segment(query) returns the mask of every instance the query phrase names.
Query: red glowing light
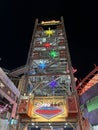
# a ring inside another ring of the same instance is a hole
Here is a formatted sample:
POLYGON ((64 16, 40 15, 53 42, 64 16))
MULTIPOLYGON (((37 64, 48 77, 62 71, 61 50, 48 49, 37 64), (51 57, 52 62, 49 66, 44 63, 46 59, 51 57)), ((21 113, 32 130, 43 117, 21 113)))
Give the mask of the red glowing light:
POLYGON ((47 42, 44 44, 45 49, 46 48, 52 47, 51 46, 51 44, 47 42))

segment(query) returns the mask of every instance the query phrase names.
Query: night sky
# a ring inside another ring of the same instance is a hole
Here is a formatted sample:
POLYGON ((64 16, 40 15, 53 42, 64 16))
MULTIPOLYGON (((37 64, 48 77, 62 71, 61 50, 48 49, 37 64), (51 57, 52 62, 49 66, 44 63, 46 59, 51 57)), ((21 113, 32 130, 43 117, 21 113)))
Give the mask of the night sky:
POLYGON ((39 0, 33 1, 35 0, 0 0, 0 67, 2 67, 11 70, 26 64, 28 52, 29 50, 32 34, 35 20, 37 18, 40 20, 58 19, 58 21, 62 15, 64 17, 65 25, 70 53, 73 67, 77 69, 78 70, 75 75, 79 78, 82 79, 91 71, 94 69, 94 64, 98 65, 98 19, 97 21, 98 14, 98 10, 97 3, 93 2, 95 1, 84 0, 73 1, 67 0, 53 0, 47 1, 39 0))

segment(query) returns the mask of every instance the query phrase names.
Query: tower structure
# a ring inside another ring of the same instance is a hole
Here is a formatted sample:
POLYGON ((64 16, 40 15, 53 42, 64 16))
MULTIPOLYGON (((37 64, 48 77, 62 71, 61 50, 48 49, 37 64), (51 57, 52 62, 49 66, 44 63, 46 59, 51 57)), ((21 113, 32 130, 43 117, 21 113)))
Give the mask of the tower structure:
POLYGON ((76 89, 75 80, 69 51, 67 38, 64 23, 63 18, 62 16, 60 20, 40 21, 40 22, 36 19, 33 33, 27 60, 26 68, 26 72, 20 82, 20 83, 19 89, 21 85, 23 90, 21 94, 19 106, 18 111, 19 116, 20 114, 20 122, 23 123, 29 123, 28 127, 53 128, 62 128, 71 127, 74 129, 76 128, 76 124, 79 123, 80 129, 81 130, 82 130, 81 121, 81 116, 79 106, 78 97, 76 89), (31 123, 35 124, 32 127, 31 123), (24 95, 22 94, 25 93, 24 95))

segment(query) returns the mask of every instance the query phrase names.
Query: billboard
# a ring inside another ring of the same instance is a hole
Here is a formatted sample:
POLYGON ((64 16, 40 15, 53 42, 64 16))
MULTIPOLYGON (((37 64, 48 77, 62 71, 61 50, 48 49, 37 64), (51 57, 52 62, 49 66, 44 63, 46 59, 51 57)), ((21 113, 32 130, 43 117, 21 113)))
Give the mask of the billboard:
POLYGON ((60 96, 61 97, 57 96, 56 97, 50 96, 52 97, 35 97, 34 101, 33 102, 32 118, 33 121, 38 122, 50 122, 48 121, 53 122, 61 122, 65 121, 65 120, 68 115, 67 109, 66 102, 65 98, 60 96))
MULTIPOLYGON (((26 104, 22 104, 20 111, 23 112, 21 111, 28 111, 28 115, 29 115, 31 119, 29 120, 27 118, 27 120, 23 118, 22 120, 23 122, 27 122, 30 121, 31 120, 33 122, 63 122, 67 121, 71 120, 69 121, 75 121, 75 123, 77 118, 76 118, 78 111, 76 101, 74 96, 64 98, 66 97, 63 96, 44 96, 39 97, 34 97, 32 101, 32 104, 30 106, 26 107, 26 104), (25 110, 24 109, 25 107, 25 110)), ((24 102, 27 103, 27 102, 28 101, 24 102)))
MULTIPOLYGON (((30 116, 32 121, 35 122, 62 122, 66 121, 66 118, 68 115, 67 109, 66 102, 65 98, 62 96, 58 96, 54 97, 56 96, 46 97, 47 96, 43 97, 36 97, 32 100, 33 104, 32 102, 32 107, 27 107, 29 108, 31 112, 30 111, 31 115, 30 116)), ((27 120, 23 118, 22 119, 23 122, 27 122, 29 121, 27 118, 27 120)), ((25 104, 25 109, 27 112, 27 108, 25 104)), ((22 109, 23 111, 23 107, 22 105, 22 109)))

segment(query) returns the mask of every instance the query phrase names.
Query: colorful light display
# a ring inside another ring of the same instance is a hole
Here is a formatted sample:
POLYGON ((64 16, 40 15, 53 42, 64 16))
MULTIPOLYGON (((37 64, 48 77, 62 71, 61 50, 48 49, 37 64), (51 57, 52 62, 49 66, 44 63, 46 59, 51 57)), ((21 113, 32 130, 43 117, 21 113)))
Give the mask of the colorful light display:
POLYGON ((51 44, 47 42, 44 44, 45 49, 46 48, 50 48, 51 46, 51 44))
POLYGON ((54 20, 50 20, 52 21, 42 21, 41 24, 44 25, 54 25, 60 23, 59 19, 58 21, 54 20))
POLYGON ((39 65, 40 70, 41 69, 45 69, 46 67, 46 63, 45 62, 41 62, 39 65))
POLYGON ((51 88, 55 88, 57 85, 57 81, 53 80, 54 81, 51 81, 49 85, 50 85, 51 88))
POLYGON ((55 96, 57 97, 49 96, 51 97, 35 97, 34 102, 34 106, 32 108, 32 112, 31 117, 32 115, 32 120, 37 119, 34 121, 39 122, 43 122, 41 121, 45 122, 49 122, 51 121, 56 122, 61 121, 65 121, 66 117, 68 116, 67 105, 65 103, 65 99, 63 97, 59 97, 55 96), (54 97, 54 101, 53 99, 54 97))
POLYGON ((52 34, 53 36, 54 31, 49 28, 49 29, 45 31, 45 33, 49 38, 52 34))
POLYGON ((53 58, 57 57, 58 55, 58 53, 57 52, 53 50, 54 51, 52 51, 48 54, 53 58))

